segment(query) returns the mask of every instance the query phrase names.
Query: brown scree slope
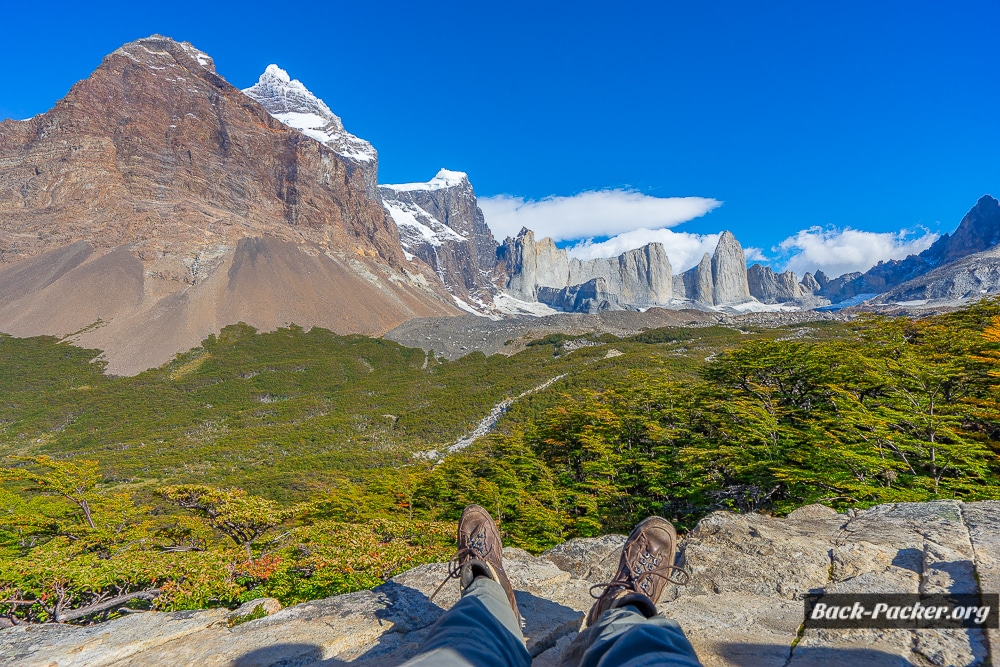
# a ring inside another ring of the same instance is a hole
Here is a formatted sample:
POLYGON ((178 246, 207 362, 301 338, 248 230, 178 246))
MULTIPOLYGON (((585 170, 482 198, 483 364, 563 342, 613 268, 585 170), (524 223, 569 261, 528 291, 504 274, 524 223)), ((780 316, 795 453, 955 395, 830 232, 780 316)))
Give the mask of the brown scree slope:
POLYGON ((52 110, 29 120, 0 122, 0 331, 20 335, 70 335, 79 344, 105 350, 110 373, 131 374, 162 363, 225 326, 242 320, 265 331, 287 323, 324 326, 340 333, 381 334, 411 318, 459 313, 436 275, 421 263, 405 260, 396 228, 379 203, 367 196, 362 172, 326 147, 275 120, 262 107, 216 74, 211 59, 191 46, 156 36, 129 43, 108 56, 89 78, 76 84, 52 110))

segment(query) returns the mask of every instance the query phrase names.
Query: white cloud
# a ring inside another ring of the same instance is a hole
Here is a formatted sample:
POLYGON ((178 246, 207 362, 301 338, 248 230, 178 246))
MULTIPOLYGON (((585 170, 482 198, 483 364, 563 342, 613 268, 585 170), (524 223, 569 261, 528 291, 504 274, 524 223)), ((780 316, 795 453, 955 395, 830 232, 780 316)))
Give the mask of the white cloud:
POLYGON ((843 228, 814 226, 785 239, 775 249, 790 257, 783 268, 793 271, 800 277, 806 272, 821 270, 832 278, 854 271, 865 272, 882 260, 901 259, 911 254, 916 254, 926 249, 940 236, 926 229, 879 233, 843 228))
POLYGON ((632 249, 641 247, 652 242, 659 242, 664 246, 674 274, 682 272, 697 264, 705 252, 712 254, 718 242, 720 234, 701 235, 684 232, 677 232, 667 229, 638 229, 618 235, 599 244, 587 240, 566 249, 569 255, 585 260, 602 257, 613 257, 632 249))
POLYGON ((698 197, 680 197, 658 198, 627 190, 616 189, 583 192, 573 196, 554 196, 535 201, 509 195, 500 195, 478 199, 488 225, 499 240, 516 235, 523 226, 534 231, 537 238, 550 237, 557 241, 616 236, 626 232, 657 230, 673 226, 704 215, 723 203, 715 199, 698 197))

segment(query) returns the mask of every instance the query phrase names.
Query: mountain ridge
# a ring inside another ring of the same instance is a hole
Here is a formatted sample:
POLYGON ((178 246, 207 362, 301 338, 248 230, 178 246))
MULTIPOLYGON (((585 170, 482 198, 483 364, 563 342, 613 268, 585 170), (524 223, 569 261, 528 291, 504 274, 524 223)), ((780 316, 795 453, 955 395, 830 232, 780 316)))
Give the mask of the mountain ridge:
POLYGON ((747 266, 742 246, 730 232, 723 232, 713 253, 683 274, 673 275, 668 249, 654 243, 611 257, 582 261, 527 229, 499 244, 488 226, 466 173, 443 169, 427 183, 378 184, 378 153, 370 143, 349 133, 327 105, 277 65, 269 65, 255 84, 240 92, 217 73, 212 58, 191 45, 155 35, 119 47, 48 112, 28 120, 0 122, 0 330, 24 336, 50 334, 106 350, 109 372, 130 374, 163 362, 237 320, 267 331, 291 322, 379 336, 411 319, 472 313, 496 319, 509 314, 686 308, 740 312, 812 307, 884 294, 883 300, 966 299, 1000 290, 989 251, 1000 239, 1000 202, 985 194, 952 234, 945 234, 920 255, 881 263, 867 272, 828 279, 821 271, 798 280, 794 274, 747 266))
POLYGON ((461 308, 479 314, 494 314, 497 310, 494 303, 498 291, 493 281, 497 261, 496 254, 498 245, 485 221, 467 174, 442 169, 427 183, 381 184, 378 189, 383 204, 397 226, 404 251, 418 257, 434 269, 461 308))
POLYGON ((0 330, 19 335, 71 336, 79 344, 105 350, 109 373, 130 374, 161 364, 232 322, 244 321, 266 331, 291 321, 304 326, 320 325, 340 333, 382 334, 412 317, 460 313, 433 270, 404 256, 396 227, 378 201, 368 196, 366 176, 355 162, 283 123, 216 73, 211 58, 192 46, 154 35, 125 45, 108 55, 90 76, 75 85, 53 109, 30 120, 0 122, 0 330), (48 276, 45 282, 31 283, 29 276, 48 276))
MULTIPOLYGON (((954 232, 942 235, 930 247, 918 254, 911 255, 901 260, 882 261, 867 271, 858 275, 848 274, 834 279, 833 284, 824 287, 821 294, 836 303, 861 294, 882 294, 906 282, 914 280, 931 271, 973 254, 984 251, 1000 243, 1000 202, 988 194, 982 196, 963 218, 954 232)), ((1000 282, 990 289, 1000 289, 1000 282)))

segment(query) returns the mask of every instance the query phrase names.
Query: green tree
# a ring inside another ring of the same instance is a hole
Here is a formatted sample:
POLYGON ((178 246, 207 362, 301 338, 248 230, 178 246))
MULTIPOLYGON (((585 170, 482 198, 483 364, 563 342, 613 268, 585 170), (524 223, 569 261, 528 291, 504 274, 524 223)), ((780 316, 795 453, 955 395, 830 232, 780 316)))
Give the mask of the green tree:
POLYGON ((821 436, 816 427, 818 418, 832 407, 828 387, 833 371, 841 363, 824 348, 798 342, 761 340, 747 343, 714 359, 702 372, 704 382, 695 387, 691 423, 693 434, 688 445, 680 454, 680 460, 689 468, 692 479, 703 491, 703 496, 739 511, 752 511, 769 506, 779 499, 793 497, 802 493, 795 480, 777 473, 791 459, 807 457, 821 436))
POLYGON ((230 489, 222 490, 202 485, 175 485, 160 489, 157 493, 173 504, 191 512, 206 521, 207 525, 232 539, 235 544, 245 550, 248 558, 253 559, 253 547, 260 538, 292 516, 296 509, 280 509, 274 501, 251 495, 240 489, 230 489))
POLYGON ((95 493, 95 488, 101 477, 98 468, 98 462, 93 460, 61 461, 44 456, 10 457, 23 466, 0 468, 0 478, 27 481, 31 486, 30 490, 58 496, 72 503, 79 510, 81 518, 91 530, 95 528, 91 507, 95 493))
POLYGON ((863 382, 845 383, 847 388, 839 412, 841 437, 868 441, 878 452, 894 458, 897 463, 888 470, 905 473, 908 488, 926 491, 927 497, 973 493, 988 477, 993 457, 982 435, 968 429, 973 417, 969 398, 981 390, 983 374, 971 365, 962 341, 968 339, 967 332, 943 326, 941 321, 915 322, 904 319, 874 318, 863 332, 862 355, 866 358, 867 374, 863 382))

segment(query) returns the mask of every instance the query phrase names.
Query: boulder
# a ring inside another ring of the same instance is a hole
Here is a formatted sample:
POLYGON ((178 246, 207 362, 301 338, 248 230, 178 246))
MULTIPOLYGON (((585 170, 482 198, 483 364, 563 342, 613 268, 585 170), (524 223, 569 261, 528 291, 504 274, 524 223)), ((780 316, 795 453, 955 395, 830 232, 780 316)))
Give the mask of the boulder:
POLYGON ((574 577, 596 583, 603 583, 611 580, 615 573, 619 564, 622 547, 627 537, 623 535, 607 535, 596 538, 574 538, 543 553, 542 557, 548 560, 564 571, 570 572, 574 577))

